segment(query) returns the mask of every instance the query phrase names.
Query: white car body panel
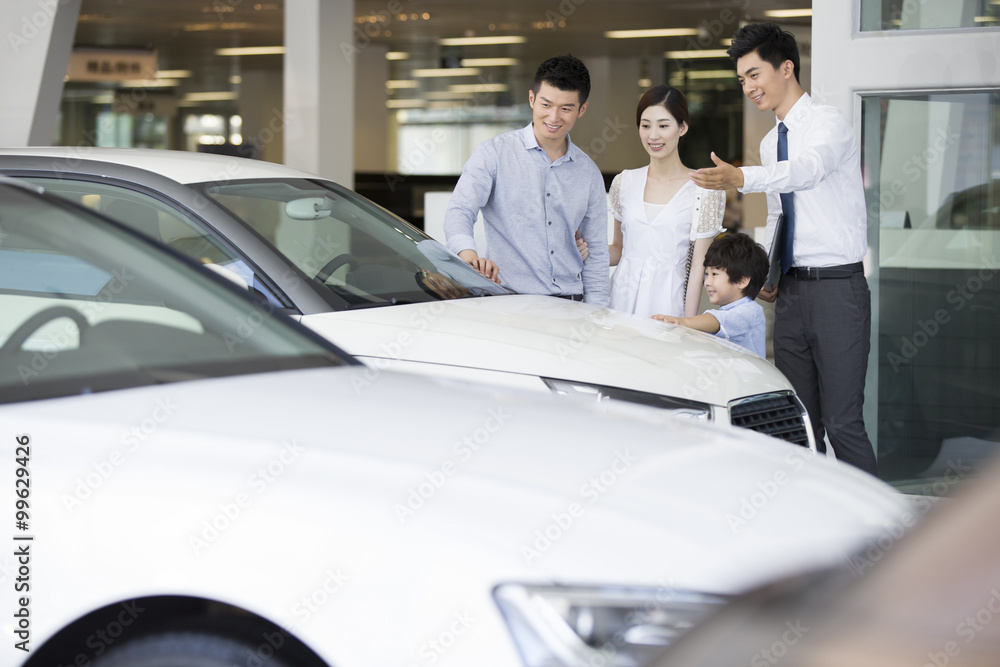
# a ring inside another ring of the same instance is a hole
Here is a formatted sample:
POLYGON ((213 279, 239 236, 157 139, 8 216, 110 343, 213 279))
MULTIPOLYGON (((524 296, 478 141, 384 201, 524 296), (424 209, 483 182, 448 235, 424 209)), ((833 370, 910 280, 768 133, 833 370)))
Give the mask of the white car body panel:
POLYGON ((619 408, 581 407, 554 398, 465 386, 457 388, 386 372, 357 395, 364 367, 256 374, 1 406, 0 421, 8 433, 30 433, 32 481, 32 633, 39 642, 94 608, 143 596, 188 594, 234 604, 289 628, 332 666, 435 664, 519 665, 519 658, 490 592, 500 582, 636 584, 734 594, 784 573, 830 564, 899 521, 908 504, 886 485, 856 470, 744 430, 689 424, 660 411, 627 405, 628 420, 615 417, 619 408), (466 634, 441 655, 429 648, 428 641, 458 627, 466 634), (547 547, 537 539, 546 530, 553 536, 575 502, 582 510, 547 547), (411 493, 427 496, 412 515, 400 514, 411 493), (440 421, 445 404, 454 419, 440 421), (312 597, 314 612, 302 604, 312 597))
MULTIPOLYGON (((336 344, 377 367, 489 382, 504 386, 516 385, 550 391, 538 378, 545 377, 635 390, 712 404, 715 421, 729 422, 728 402, 770 392, 794 392, 788 380, 767 361, 725 340, 683 328, 589 305, 540 296, 518 295, 457 300, 341 312, 313 313, 300 318, 303 323, 336 344)), ((0 148, 0 155, 29 155, 100 160, 149 170, 184 184, 270 178, 314 178, 318 176, 274 163, 175 151, 73 147, 0 148)))
MULTIPOLYGON (((674 395, 724 407, 729 401, 746 395, 746 387, 752 385, 758 393, 791 389, 787 381, 774 366, 742 348, 685 328, 670 326, 608 309, 538 295, 512 295, 309 315, 300 320, 315 331, 360 356, 388 360, 397 358, 422 364, 423 372, 434 372, 431 364, 466 367, 486 372, 530 375, 623 387, 660 394, 665 393, 665 384, 682 389, 674 395)), ((418 368, 410 364, 402 364, 397 370, 418 368)), ((540 381, 537 389, 549 391, 540 381)))

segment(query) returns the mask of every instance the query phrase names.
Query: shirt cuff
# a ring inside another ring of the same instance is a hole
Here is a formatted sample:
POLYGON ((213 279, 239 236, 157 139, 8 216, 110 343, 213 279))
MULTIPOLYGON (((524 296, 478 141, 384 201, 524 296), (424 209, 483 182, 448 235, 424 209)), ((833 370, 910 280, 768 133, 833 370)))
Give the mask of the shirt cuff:
POLYGON ((744 179, 744 186, 736 189, 741 193, 751 193, 766 192, 767 168, 760 166, 746 166, 740 168, 743 173, 744 179))
POLYGON ((447 243, 448 249, 456 255, 465 250, 469 250, 470 249, 476 251, 476 247, 474 237, 470 235, 456 235, 448 238, 447 243))

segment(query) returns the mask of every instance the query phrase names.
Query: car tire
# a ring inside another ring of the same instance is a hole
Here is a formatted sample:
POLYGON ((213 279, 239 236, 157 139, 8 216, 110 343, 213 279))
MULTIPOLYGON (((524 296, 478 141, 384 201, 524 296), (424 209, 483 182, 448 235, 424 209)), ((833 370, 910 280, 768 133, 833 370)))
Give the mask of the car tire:
POLYGON ((112 648, 108 652, 92 661, 93 667, 239 667, 247 666, 260 667, 295 667, 274 657, 274 648, 266 642, 254 647, 239 641, 210 634, 195 632, 167 632, 136 639, 112 648))

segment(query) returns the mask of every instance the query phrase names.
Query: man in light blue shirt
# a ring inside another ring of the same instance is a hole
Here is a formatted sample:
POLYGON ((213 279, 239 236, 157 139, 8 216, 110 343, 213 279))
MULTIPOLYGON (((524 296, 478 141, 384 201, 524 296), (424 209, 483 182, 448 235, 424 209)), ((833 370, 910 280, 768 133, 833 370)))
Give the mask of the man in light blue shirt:
POLYGON ((484 275, 520 293, 551 295, 606 306, 609 299, 609 287, 606 195, 603 178, 596 164, 569 139, 569 132, 586 110, 591 78, 583 63, 570 55, 549 59, 540 66, 528 98, 534 116, 530 126, 503 134, 479 145, 465 166, 445 214, 444 227, 448 248, 484 275), (477 255, 472 229, 480 210, 484 219, 489 258, 477 255), (590 246, 590 257, 585 264, 576 245, 577 234, 590 246))

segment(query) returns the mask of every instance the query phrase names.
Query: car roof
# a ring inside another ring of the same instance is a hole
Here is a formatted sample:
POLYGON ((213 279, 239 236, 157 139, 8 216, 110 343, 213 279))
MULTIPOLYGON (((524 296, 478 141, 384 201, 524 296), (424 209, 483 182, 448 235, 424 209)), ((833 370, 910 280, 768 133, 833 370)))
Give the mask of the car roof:
POLYGON ((49 157, 70 160, 100 161, 141 168, 161 175, 183 184, 217 181, 269 178, 321 178, 315 174, 274 163, 237 157, 183 151, 152 149, 109 148, 80 146, 0 148, 0 156, 49 157))

